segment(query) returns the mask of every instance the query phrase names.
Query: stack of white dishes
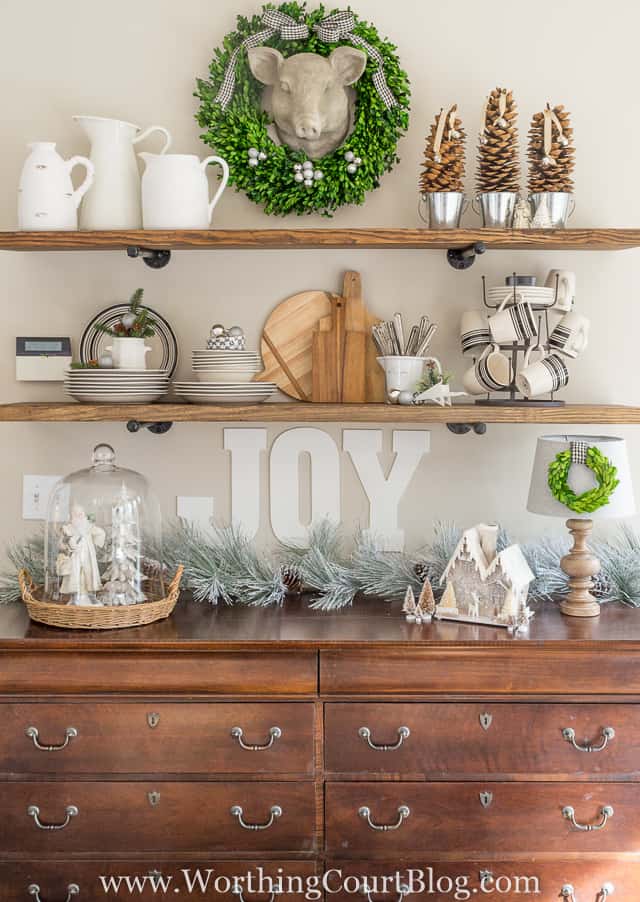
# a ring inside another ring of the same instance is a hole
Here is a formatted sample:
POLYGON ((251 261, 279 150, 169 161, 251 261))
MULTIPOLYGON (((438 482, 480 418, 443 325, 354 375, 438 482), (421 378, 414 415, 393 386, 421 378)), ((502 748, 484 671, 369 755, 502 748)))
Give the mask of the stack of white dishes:
POLYGON ((258 353, 239 350, 192 350, 192 357, 194 374, 199 383, 247 383, 252 381, 256 374, 262 371, 263 367, 262 359, 258 353))
MULTIPOLYGON (((555 292, 554 288, 528 285, 516 285, 515 290, 515 303, 527 302, 534 308, 549 308, 553 306, 555 301, 555 292)), ((493 307, 500 307, 506 299, 505 307, 514 303, 514 286, 503 285, 487 288, 487 301, 493 307)))
POLYGON ((215 350, 192 350, 192 357, 195 382, 174 381, 173 386, 174 390, 189 402, 217 404, 223 403, 248 404, 260 403, 267 400, 277 389, 276 383, 258 382, 251 381, 264 368, 260 354, 243 350, 215 350))
POLYGON ((169 390, 170 375, 166 370, 131 370, 92 367, 66 370, 64 384, 66 394, 83 403, 132 403, 145 404, 160 400, 169 390))

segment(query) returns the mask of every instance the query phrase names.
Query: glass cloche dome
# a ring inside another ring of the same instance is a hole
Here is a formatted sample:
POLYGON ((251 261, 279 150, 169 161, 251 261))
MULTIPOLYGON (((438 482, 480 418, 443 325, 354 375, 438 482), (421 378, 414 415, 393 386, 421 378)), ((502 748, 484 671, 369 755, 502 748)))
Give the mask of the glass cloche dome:
POLYGON ((45 536, 45 594, 48 599, 79 606, 129 605, 163 598, 161 541, 162 527, 159 504, 145 477, 134 471, 116 466, 114 449, 105 443, 95 446, 91 467, 69 474, 55 486, 49 504, 45 536))

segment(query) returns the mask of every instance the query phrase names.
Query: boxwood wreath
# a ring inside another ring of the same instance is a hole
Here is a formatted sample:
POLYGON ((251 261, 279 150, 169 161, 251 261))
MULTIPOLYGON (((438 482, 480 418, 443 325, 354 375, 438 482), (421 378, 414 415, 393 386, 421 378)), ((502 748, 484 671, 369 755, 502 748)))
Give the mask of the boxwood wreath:
POLYGON ((568 485, 568 476, 573 460, 572 451, 568 449, 557 454, 553 461, 549 464, 548 473, 548 485, 554 497, 572 511, 579 513, 590 513, 608 504, 612 495, 619 483, 617 476, 617 469, 605 455, 595 446, 591 446, 586 450, 585 465, 593 472, 598 484, 593 488, 579 495, 574 492, 568 485))
POLYGON ((344 204, 363 204, 367 192, 379 186, 380 177, 398 162, 397 143, 408 127, 409 83, 406 72, 401 69, 394 45, 380 37, 375 27, 351 13, 326 12, 322 6, 308 13, 304 3, 286 2, 278 6, 266 5, 261 14, 248 18, 238 16, 236 30, 225 37, 222 45, 214 51, 209 80, 198 79, 196 95, 202 103, 195 119, 205 131, 201 136, 205 143, 226 159, 230 168, 230 181, 252 201, 262 205, 266 213, 278 215, 319 213, 327 216, 344 204), (262 86, 250 73, 246 51, 241 50, 237 56, 232 97, 226 105, 218 99, 233 52, 247 39, 265 29, 264 15, 274 9, 308 28, 308 38, 285 41, 278 32, 259 43, 278 49, 285 57, 305 51, 327 56, 337 47, 344 44, 366 48, 346 38, 332 42, 321 40, 316 30, 323 23, 331 25, 333 17, 353 16, 352 34, 368 43, 381 56, 386 84, 393 96, 393 105, 387 107, 373 79, 380 77, 378 62, 369 53, 366 71, 354 86, 356 94, 354 128, 340 148, 309 165, 304 152, 274 142, 266 131, 272 119, 261 107, 262 86), (305 181, 295 180, 305 162, 307 166, 305 181))

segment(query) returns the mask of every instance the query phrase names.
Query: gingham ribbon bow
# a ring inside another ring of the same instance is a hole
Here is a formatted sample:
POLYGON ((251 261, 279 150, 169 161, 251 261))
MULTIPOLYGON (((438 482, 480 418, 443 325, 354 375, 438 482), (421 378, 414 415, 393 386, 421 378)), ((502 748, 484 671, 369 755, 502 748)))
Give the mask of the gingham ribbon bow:
POLYGON ((238 56, 245 51, 263 44, 277 33, 285 40, 303 40, 309 37, 309 30, 307 25, 299 22, 278 10, 267 9, 262 16, 262 23, 266 28, 248 37, 233 51, 226 69, 223 80, 215 100, 225 109, 232 99, 235 88, 236 67, 238 56))
POLYGON ((587 443, 579 441, 575 441, 570 443, 571 462, 574 463, 586 464, 587 454, 589 447, 587 443))
POLYGON ((388 86, 384 72, 384 61, 379 51, 362 38, 353 32, 355 25, 355 19, 352 13, 344 11, 332 14, 314 26, 314 30, 322 42, 333 43, 345 39, 352 43, 365 49, 367 53, 377 64, 377 68, 372 77, 373 83, 386 108, 389 109, 398 105, 398 101, 388 86))
MULTIPOLYGON (((268 9, 262 17, 263 30, 245 39, 232 53, 220 88, 215 100, 225 109, 232 99, 235 87, 235 76, 237 59, 241 52, 260 45, 278 33, 285 40, 305 40, 309 35, 308 26, 277 10, 268 9)), ((353 32, 355 25, 355 17, 349 12, 338 12, 327 17, 313 27, 320 40, 327 43, 335 43, 341 40, 346 40, 363 48, 377 64, 377 68, 372 77, 373 84, 387 109, 397 106, 398 102, 387 84, 384 72, 384 60, 380 53, 365 40, 353 32)))

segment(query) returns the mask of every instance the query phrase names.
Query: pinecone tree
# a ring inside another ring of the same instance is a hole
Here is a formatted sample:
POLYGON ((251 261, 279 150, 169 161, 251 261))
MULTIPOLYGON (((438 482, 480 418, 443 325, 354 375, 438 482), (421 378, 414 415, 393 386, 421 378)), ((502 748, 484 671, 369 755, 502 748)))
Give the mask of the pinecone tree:
POLYGON ((573 132, 570 121, 570 115, 561 104, 553 108, 548 104, 544 111, 534 114, 529 132, 528 158, 529 162, 529 178, 528 185, 530 193, 547 192, 562 192, 573 193, 574 187, 572 176, 575 165, 573 139, 573 132))
POLYGON ((501 88, 496 88, 489 96, 485 109, 485 117, 479 143, 478 156, 477 188, 479 193, 494 192, 518 192, 520 173, 517 120, 517 109, 512 92, 501 88))
POLYGON ((465 172, 465 150, 464 145, 466 137, 461 120, 457 114, 457 105, 453 105, 447 113, 442 108, 430 128, 426 141, 423 167, 419 185, 421 193, 444 192, 462 192, 465 172))

